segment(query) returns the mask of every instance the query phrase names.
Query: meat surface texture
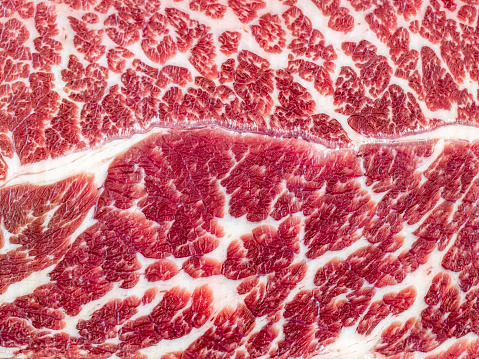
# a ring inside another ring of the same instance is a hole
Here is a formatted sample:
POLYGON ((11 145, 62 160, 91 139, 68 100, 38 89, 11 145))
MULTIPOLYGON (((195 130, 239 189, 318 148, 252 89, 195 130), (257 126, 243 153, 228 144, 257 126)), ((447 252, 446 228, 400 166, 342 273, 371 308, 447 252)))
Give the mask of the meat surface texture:
POLYGON ((0 358, 177 359, 323 358, 328 359, 479 359, 479 2, 472 0, 177 0, 0 0, 0 358))

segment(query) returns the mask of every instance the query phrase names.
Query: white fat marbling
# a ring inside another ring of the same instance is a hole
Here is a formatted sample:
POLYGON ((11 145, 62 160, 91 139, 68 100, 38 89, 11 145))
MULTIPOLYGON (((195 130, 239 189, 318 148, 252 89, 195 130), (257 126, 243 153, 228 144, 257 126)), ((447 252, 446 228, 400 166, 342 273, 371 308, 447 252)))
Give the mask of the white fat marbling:
MULTIPOLYGON (((169 129, 157 127, 146 133, 134 135, 130 138, 109 141, 99 147, 28 165, 22 166, 17 155, 6 160, 9 167, 8 176, 1 187, 29 183, 39 185, 48 185, 77 174, 92 173, 99 189, 104 182, 108 168, 114 158, 154 133, 165 133, 169 129)), ((402 283, 376 290, 373 300, 380 300, 384 294, 401 290, 412 285, 417 289, 417 299, 411 308, 397 316, 390 316, 380 323, 367 338, 355 332, 357 325, 343 329, 340 338, 334 343, 322 349, 316 358, 323 359, 378 359, 382 356, 370 354, 382 331, 393 320, 404 322, 411 317, 417 317, 425 306, 424 297, 435 274, 445 271, 441 267, 442 256, 454 241, 454 237, 446 250, 433 252, 428 263, 406 277, 402 283)), ((183 270, 176 276, 167 281, 147 283, 144 273, 145 267, 156 261, 138 254, 137 258, 143 266, 140 272, 140 281, 133 289, 120 289, 117 283, 115 288, 102 298, 87 304, 78 316, 65 318, 66 328, 62 331, 74 336, 79 336, 75 326, 79 319, 86 319, 110 300, 136 295, 141 296, 148 289, 154 287, 159 291, 155 299, 150 303, 139 307, 139 311, 132 319, 149 314, 154 306, 158 304, 165 292, 175 286, 180 286, 190 291, 203 284, 207 284, 214 293, 214 314, 226 306, 235 308, 245 297, 238 294, 236 288, 240 281, 228 280, 222 275, 206 278, 192 279, 183 270)), ((448 125, 424 133, 402 136, 393 140, 367 138, 353 131, 347 122, 347 117, 337 113, 330 97, 318 96, 312 83, 295 76, 296 80, 312 94, 317 105, 316 110, 337 119, 353 142, 352 147, 357 148, 363 144, 437 140, 433 155, 424 161, 417 171, 422 171, 429 167, 441 153, 447 140, 479 141, 479 127, 459 125, 448 125)), ((312 22, 313 26, 321 31, 325 37, 326 45, 333 44, 338 56, 332 78, 336 78, 342 66, 355 66, 350 56, 345 56, 341 48, 341 42, 366 39, 377 45, 378 40, 363 18, 359 19, 350 2, 342 1, 341 6, 347 7, 355 18, 355 30, 345 35, 338 33, 328 27, 328 18, 321 15, 312 1, 300 1, 297 5, 312 22)), ((238 31, 243 35, 239 50, 248 50, 268 59, 273 69, 285 68, 289 60, 282 54, 275 55, 265 53, 252 36, 250 24, 241 24, 229 8, 222 20, 215 20, 212 29, 215 45, 219 48, 218 36, 225 30, 238 31)), ((270 218, 261 222, 253 223, 246 220, 246 216, 235 218, 226 211, 224 217, 217 221, 224 230, 224 236, 219 239, 220 245, 207 256, 224 261, 228 245, 260 225, 278 226, 279 222, 270 218)), ((362 237, 349 247, 338 252, 330 251, 317 259, 309 260, 305 254, 307 249, 301 242, 300 253, 294 261, 307 261, 307 275, 287 297, 288 302, 300 291, 315 288, 313 281, 315 272, 333 258, 346 259, 353 251, 370 244, 362 237)), ((16 297, 30 293, 37 287, 50 281, 49 274, 55 266, 51 266, 11 285, 0 298, 0 302, 12 302, 16 297)), ((184 348, 212 326, 210 322, 177 340, 163 341, 158 345, 143 349, 141 353, 155 359, 166 353, 184 348)), ((71 12, 65 4, 55 4, 60 35, 56 37, 63 45, 63 53, 76 53, 73 43, 74 34, 67 19, 71 12)), ((61 70, 67 68, 69 56, 62 56, 61 65, 53 67, 54 89, 62 99, 68 99, 68 94, 61 76, 61 70)), ((450 111, 431 112, 421 100, 418 104, 427 118, 437 117, 449 122, 455 118, 456 106, 450 111)), ((188 61, 188 54, 179 53, 165 64, 186 67, 195 76, 200 75, 188 61)), ((417 34, 411 34, 410 48, 420 51, 422 46, 428 46, 440 55, 440 47, 430 43, 417 34)), ((259 16, 269 12, 280 15, 288 7, 278 2, 268 2, 266 8, 259 11, 259 16)), ((92 207, 83 223, 72 236, 72 242, 87 228, 95 223, 92 207)), ((144 55, 139 42, 127 48, 139 59, 148 65, 158 67, 144 55)), ((412 234, 421 222, 413 226, 406 225, 401 234, 405 235, 405 243, 402 249, 409 247, 416 237, 412 234)), ((175 2, 173 6, 190 14, 192 19, 204 20, 204 16, 189 10, 189 2, 175 2)), ((382 198, 384 193, 373 193, 362 178, 360 184, 377 204, 382 198)), ((16 247, 8 241, 9 235, 0 221, 6 242, 0 254, 16 247)), ((109 73, 108 86, 121 83, 121 74, 109 73)), ((0 347, 0 358, 10 358, 16 349, 0 347)), ((454 343, 454 339, 450 339, 428 354, 440 352, 454 343)), ((99 24, 88 26, 92 29, 99 29, 104 20, 115 10, 111 9, 107 14, 101 15, 99 24)), ((33 39, 39 33, 32 27, 26 44, 33 48, 33 39)), ((467 76, 460 88, 474 89, 474 85, 467 76)), ((105 35, 103 41, 108 50, 117 46, 105 35)), ((393 78, 391 82, 407 89, 407 81, 393 78)), ((388 57, 388 49, 379 43, 378 54, 388 57)), ((312 143, 319 154, 330 150, 319 144, 312 143)), ((216 61, 219 65, 228 58, 218 51, 216 61)), ((285 319, 281 318, 278 324, 279 338, 283 337, 282 329, 285 319)), ((255 331, 265 324, 265 318, 259 318, 256 322, 255 331)), ((185 260, 171 258, 180 269, 185 260)), ((304 217, 297 213, 303 224, 300 238, 304 238, 304 217)), ((398 17, 398 26, 408 26, 402 17, 398 17)), ((172 6, 172 2, 162 1, 162 8, 172 6)), ((468 334, 463 340, 478 339, 475 335, 468 334)), ((273 105, 278 105, 277 93, 273 93, 273 105)), ((424 13, 428 3, 423 1, 420 13, 424 13)), ((97 64, 107 66, 105 55, 97 64)), ((56 209, 47 214, 47 224, 56 209)), ((138 132, 145 131, 139 125, 133 129, 138 132)), ((457 283, 457 273, 449 273, 457 283)), ((448 18, 454 18, 457 14, 448 12, 448 18)), ((128 59, 127 68, 132 67, 132 59, 128 59)), ((113 338, 108 343, 118 343, 118 338, 113 338)), ((221 188, 228 201, 231 197, 221 188)), ((422 358, 426 355, 417 354, 415 358, 422 358)), ((87 64, 83 59, 79 58, 80 63, 87 64)), ((151 123, 159 123, 159 118, 151 123)))

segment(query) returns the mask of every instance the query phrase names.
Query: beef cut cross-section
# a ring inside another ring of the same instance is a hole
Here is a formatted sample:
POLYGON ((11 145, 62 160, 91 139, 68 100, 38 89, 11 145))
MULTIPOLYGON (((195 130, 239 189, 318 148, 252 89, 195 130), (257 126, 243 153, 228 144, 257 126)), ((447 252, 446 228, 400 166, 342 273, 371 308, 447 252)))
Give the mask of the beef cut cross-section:
POLYGON ((418 1, 323 0, 0 0, 0 358, 177 359, 340 359, 479 359, 479 352, 479 8, 475 1, 433 0, 418 1))

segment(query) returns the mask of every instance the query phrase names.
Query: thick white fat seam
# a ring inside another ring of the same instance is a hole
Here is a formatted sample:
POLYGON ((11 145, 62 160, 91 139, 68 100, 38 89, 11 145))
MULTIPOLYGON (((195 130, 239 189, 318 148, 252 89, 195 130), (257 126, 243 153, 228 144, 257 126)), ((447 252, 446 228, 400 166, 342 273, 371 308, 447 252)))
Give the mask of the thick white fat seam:
POLYGON ((7 290, 4 294, 0 295, 0 303, 7 303, 13 301, 20 296, 28 294, 33 292, 40 285, 49 283, 51 280, 48 274, 54 269, 55 265, 53 265, 42 270, 34 272, 30 275, 24 279, 18 282, 14 283, 9 286, 7 290))
POLYGON ((91 173, 95 175, 95 181, 98 187, 101 187, 106 177, 108 167, 113 159, 120 154, 126 151, 134 145, 155 133, 167 132, 165 128, 155 128, 143 134, 135 134, 129 138, 113 140, 99 147, 93 149, 81 151, 57 158, 44 160, 39 162, 27 165, 20 165, 19 161, 12 160, 8 163, 10 167, 8 175, 3 187, 27 183, 38 185, 45 185, 52 184, 72 176, 84 173, 91 173))
POLYGON ((17 349, 19 348, 9 348, 2 346, 0 346, 0 358, 13 358, 15 357, 14 353, 19 350, 17 349))
MULTIPOLYGON (((156 127, 145 133, 136 134, 128 138, 112 140, 99 147, 69 154, 58 158, 45 160, 27 165, 21 165, 18 158, 6 159, 9 166, 8 178, 3 182, 2 187, 12 186, 26 183, 38 185, 48 185, 78 174, 91 173, 95 175, 96 184, 100 187, 104 181, 108 167, 113 159, 133 146, 153 134, 168 132, 173 129, 162 127, 156 127)), ((424 133, 406 136, 392 140, 366 138, 360 135, 355 136, 352 147, 358 148, 362 145, 375 143, 389 145, 412 142, 421 142, 431 140, 439 140, 439 150, 444 146, 444 142, 453 141, 474 141, 479 140, 479 128, 465 125, 449 125, 424 133)), ((332 151, 316 143, 310 143, 317 153, 332 151)), ((233 130, 229 130, 215 126, 205 126, 208 128, 217 129, 236 136, 240 132, 233 130)), ((256 134, 254 136, 261 136, 266 140, 274 137, 256 134)), ((436 151, 433 157, 437 156, 440 152, 436 151)), ((430 164, 429 160, 426 166, 430 164)))

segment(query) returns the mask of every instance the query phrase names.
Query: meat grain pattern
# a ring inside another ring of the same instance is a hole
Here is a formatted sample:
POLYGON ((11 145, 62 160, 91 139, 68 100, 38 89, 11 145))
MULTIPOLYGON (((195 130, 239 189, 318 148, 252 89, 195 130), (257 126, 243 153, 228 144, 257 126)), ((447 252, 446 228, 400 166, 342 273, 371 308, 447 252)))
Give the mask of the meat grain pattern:
POLYGON ((0 2, 0 358, 244 359, 255 358, 385 358, 400 359, 479 358, 479 205, 479 142, 454 139, 454 130, 464 125, 477 134, 479 81, 478 5, 473 1, 435 0, 71 0, 39 1, 17 0, 0 2), (85 160, 71 173, 61 169, 71 155, 95 153, 107 166, 104 174, 85 160), (125 149, 102 159, 114 146, 125 149), (450 129, 451 139, 433 135, 450 129), (32 176, 39 167, 46 180, 32 176))

